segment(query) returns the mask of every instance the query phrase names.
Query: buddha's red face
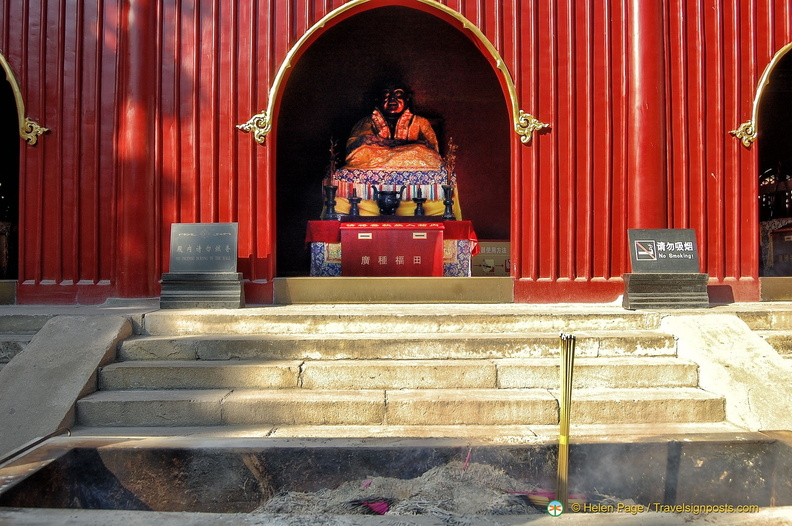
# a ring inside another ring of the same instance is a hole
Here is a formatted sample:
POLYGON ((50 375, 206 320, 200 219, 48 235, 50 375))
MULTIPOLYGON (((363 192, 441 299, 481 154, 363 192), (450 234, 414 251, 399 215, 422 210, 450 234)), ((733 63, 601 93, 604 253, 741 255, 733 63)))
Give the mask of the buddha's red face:
POLYGON ((407 99, 407 95, 404 89, 398 88, 386 89, 382 91, 380 100, 383 111, 389 114, 396 115, 401 114, 406 109, 407 99))

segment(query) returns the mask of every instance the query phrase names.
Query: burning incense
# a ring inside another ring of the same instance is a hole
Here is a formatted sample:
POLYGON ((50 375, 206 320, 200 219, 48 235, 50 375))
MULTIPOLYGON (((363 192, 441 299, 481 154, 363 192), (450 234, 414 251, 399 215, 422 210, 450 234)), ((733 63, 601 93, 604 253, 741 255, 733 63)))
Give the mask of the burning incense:
POLYGON ((561 342, 560 347, 561 360, 560 377, 560 394, 559 409, 560 413, 559 422, 559 436, 558 467, 556 491, 556 498, 566 509, 568 497, 568 471, 569 437, 572 381, 575 346, 575 335, 560 333, 561 342))

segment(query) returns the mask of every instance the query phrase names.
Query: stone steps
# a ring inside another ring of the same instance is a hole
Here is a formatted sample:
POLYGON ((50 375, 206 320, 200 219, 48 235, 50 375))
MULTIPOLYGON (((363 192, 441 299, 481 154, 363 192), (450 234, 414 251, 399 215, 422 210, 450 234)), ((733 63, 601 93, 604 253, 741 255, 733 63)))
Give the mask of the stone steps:
POLYGON ((759 330, 755 332, 763 338, 769 344, 782 356, 789 359, 792 359, 792 329, 787 330, 759 330))
POLYGON ((774 309, 770 308, 748 309, 742 310, 738 308, 733 312, 737 316, 749 326, 753 331, 784 330, 792 330, 792 311, 785 309, 774 309))
POLYGON ((542 332, 550 335, 560 332, 610 330, 624 331, 657 329, 661 315, 655 312, 626 311, 618 308, 602 309, 590 312, 574 307, 560 307, 551 312, 531 306, 518 305, 488 306, 481 305, 465 306, 439 304, 420 308, 409 306, 377 305, 347 305, 256 308, 219 311, 195 310, 168 310, 149 313, 145 318, 145 335, 150 336, 171 336, 228 334, 243 335, 265 334, 274 335, 280 334, 305 335, 344 334, 382 336, 414 334, 445 334, 466 333, 485 334, 542 332))
MULTIPOLYGON (((278 425, 553 425, 559 422, 557 393, 542 389, 474 389, 388 390, 204 389, 200 390, 154 390, 100 391, 80 400, 77 407, 78 423, 83 426, 161 426, 278 425)), ((572 400, 572 418, 577 424, 719 422, 725 419, 724 400, 696 388, 654 388, 650 389, 577 389, 572 400)))
MULTIPOLYGON (((361 331, 352 335, 345 333, 250 335, 209 334, 201 336, 149 336, 133 338, 121 343, 118 353, 119 360, 180 360, 281 359, 292 360, 315 359, 421 359, 425 358, 452 359, 469 359, 535 357, 558 356, 559 340, 557 332, 479 333, 466 330, 448 334, 410 332, 389 334, 386 338, 373 331, 361 331)), ((675 352, 675 340, 669 334, 650 330, 597 331, 576 331, 577 342, 576 356, 586 357, 607 356, 673 356, 675 352)))
POLYGON ((573 423, 580 425, 648 425, 692 422, 721 423, 725 418, 724 399, 698 389, 698 365, 676 357, 676 340, 660 330, 658 313, 627 311, 617 307, 554 306, 551 313, 541 306, 432 305, 414 306, 374 305, 307 305, 215 311, 157 311, 146 314, 140 333, 118 345, 118 361, 99 370, 99 391, 77 401, 77 425, 87 428, 172 427, 279 427, 324 426, 372 428, 483 426, 557 426, 559 421, 559 331, 574 333, 577 341, 572 409, 573 423))
MULTIPOLYGON (((360 360, 263 361, 241 360, 209 361, 204 360, 182 361, 133 361, 113 363, 99 371, 99 389, 104 390, 162 389, 318 389, 341 390, 374 389, 494 389, 527 388, 556 389, 559 382, 559 362, 557 358, 534 358, 530 359, 462 360, 360 360)), ((696 387, 698 380, 696 364, 668 357, 645 359, 633 357, 577 358, 573 388, 617 388, 696 387)))

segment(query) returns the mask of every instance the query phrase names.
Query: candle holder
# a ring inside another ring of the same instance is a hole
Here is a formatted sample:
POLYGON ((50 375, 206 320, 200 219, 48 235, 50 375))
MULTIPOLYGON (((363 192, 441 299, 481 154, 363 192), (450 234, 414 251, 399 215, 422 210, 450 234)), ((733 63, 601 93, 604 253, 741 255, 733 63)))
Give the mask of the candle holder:
POLYGON ((359 208, 359 204, 363 198, 357 196, 357 192, 354 188, 353 190, 352 196, 348 198, 350 203, 350 207, 349 216, 360 216, 359 208))
POLYGON ((442 218, 445 220, 456 220, 455 216, 453 212, 453 206, 454 202, 452 198, 453 196, 453 186, 448 184, 443 184, 442 188, 444 196, 443 204, 445 205, 445 209, 442 218))
POLYGON ((325 201, 325 208, 322 220, 338 220, 339 216, 335 210, 336 200, 335 202, 335 197, 338 187, 334 185, 324 185, 325 201))
POLYGON ((427 199, 422 196, 422 192, 420 187, 417 188, 417 193, 416 197, 412 198, 412 201, 417 205, 414 212, 414 216, 424 216, 425 212, 423 206, 427 199))

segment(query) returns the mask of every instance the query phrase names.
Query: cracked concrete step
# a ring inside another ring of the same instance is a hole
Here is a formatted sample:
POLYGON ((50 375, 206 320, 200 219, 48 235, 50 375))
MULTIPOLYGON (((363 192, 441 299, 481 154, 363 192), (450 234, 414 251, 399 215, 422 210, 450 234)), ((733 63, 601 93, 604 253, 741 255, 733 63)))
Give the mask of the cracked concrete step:
MULTIPOLYGON (((105 391, 92 394, 77 402, 77 424, 83 426, 191 426, 287 424, 294 425, 551 425, 558 423, 558 401, 550 391, 539 389, 398 390, 394 391, 368 390, 353 391, 281 390, 219 390, 130 391, 105 391)), ((701 390, 688 388, 664 389, 581 389, 573 392, 572 421, 579 424, 719 422, 725 419, 724 399, 701 390)))
POLYGON ((611 311, 594 313, 569 310, 553 314, 519 306, 499 306, 487 308, 483 306, 462 310, 457 305, 398 307, 391 305, 379 310, 370 306, 346 306, 336 305, 331 307, 304 306, 297 308, 278 307, 231 310, 226 312, 183 310, 166 310, 147 313, 144 319, 144 333, 152 336, 234 334, 378 334, 384 337, 414 333, 496 333, 547 332, 556 334, 560 331, 623 330, 657 329, 660 318, 659 313, 627 311, 615 308, 611 311))
MULTIPOLYGON (((101 390, 158 389, 193 389, 244 388, 277 389, 293 388, 341 390, 376 389, 558 388, 560 362, 555 358, 492 360, 382 360, 282 361, 142 361, 120 362, 106 366, 99 371, 99 385, 101 390)), ((698 383, 698 367, 694 363, 672 358, 581 358, 575 361, 574 388, 696 387, 698 383)))
POLYGON ((98 375, 99 390, 164 389, 217 389, 248 388, 271 389, 296 388, 299 384, 301 361, 213 361, 149 361, 117 362, 101 368, 98 375))
POLYGON ((737 310, 734 314, 747 324, 754 331, 784 330, 792 331, 792 311, 784 309, 764 309, 760 310, 737 310))
MULTIPOLYGON (((626 388, 699 387, 698 365, 692 362, 672 357, 608 357, 604 358, 576 358, 574 364, 573 389, 604 388, 626 388)), ((558 358, 539 358, 530 360, 514 359, 497 360, 498 387, 503 388, 559 388, 560 363, 558 358)))
POLYGON ((792 358, 792 330, 759 330, 754 331, 772 346, 780 355, 786 358, 792 358))
MULTIPOLYGON (((428 333, 412 333, 383 335, 370 331, 364 331, 358 334, 284 335, 260 335, 234 336, 230 335, 135 337, 122 342, 118 350, 118 360, 163 360, 296 359, 401 359, 452 358, 475 359, 513 357, 540 357, 557 356, 559 352, 558 333, 513 333, 491 334, 465 333, 446 334, 428 333)), ((608 356, 672 356, 676 354, 676 342, 671 335, 658 331, 589 331, 577 333, 576 356, 585 357, 608 356)))

